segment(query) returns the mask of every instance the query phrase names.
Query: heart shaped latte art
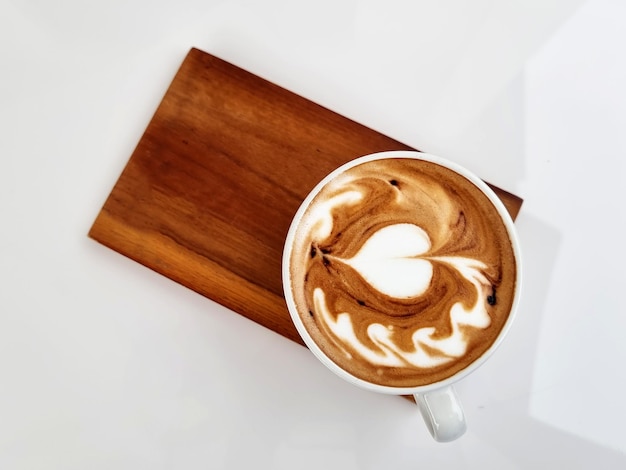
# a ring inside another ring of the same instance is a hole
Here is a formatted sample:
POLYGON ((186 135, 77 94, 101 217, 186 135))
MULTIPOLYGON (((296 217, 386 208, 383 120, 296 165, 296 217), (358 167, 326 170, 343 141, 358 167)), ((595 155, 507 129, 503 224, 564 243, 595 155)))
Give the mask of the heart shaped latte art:
POLYGON ((340 260, 354 269, 376 290, 388 296, 404 299, 420 296, 429 288, 433 274, 433 267, 430 261, 419 257, 431 249, 431 242, 426 232, 417 225, 406 223, 389 225, 377 231, 365 242, 357 254, 353 258, 340 260))
MULTIPOLYGON (((352 313, 346 312, 333 313, 329 307, 324 290, 320 287, 314 290, 315 311, 319 313, 323 322, 334 337, 373 364, 391 367, 402 367, 409 364, 419 368, 431 368, 444 364, 464 355, 467 349, 468 341, 461 327, 487 328, 492 321, 486 309, 486 294, 489 281, 482 272, 487 266, 482 262, 471 258, 452 256, 428 256, 431 246, 430 239, 425 231, 416 224, 402 223, 385 227, 372 234, 353 258, 339 260, 355 269, 372 287, 382 293, 395 298, 405 299, 419 296, 429 289, 433 276, 433 263, 444 264, 458 272, 476 291, 476 300, 473 306, 467 306, 461 301, 454 303, 449 312, 451 332, 448 336, 438 336, 435 326, 427 326, 414 330, 411 337, 413 349, 404 349, 397 345, 393 336, 393 327, 380 323, 370 323, 367 328, 367 337, 375 348, 361 340, 355 330, 352 313)), ((351 353, 345 349, 346 357, 351 357, 351 353)))

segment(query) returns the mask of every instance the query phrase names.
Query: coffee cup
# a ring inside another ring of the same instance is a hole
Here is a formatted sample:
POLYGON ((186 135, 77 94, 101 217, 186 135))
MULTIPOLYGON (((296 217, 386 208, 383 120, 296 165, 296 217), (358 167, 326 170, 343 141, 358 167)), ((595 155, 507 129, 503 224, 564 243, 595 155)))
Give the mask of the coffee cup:
POLYGON ((501 201, 489 186, 467 169, 440 157, 415 151, 390 151, 363 156, 344 164, 326 176, 306 197, 294 216, 285 241, 282 265, 284 294, 291 318, 304 343, 328 369, 354 385, 379 393, 413 396, 430 433, 439 442, 453 441, 465 433, 467 421, 453 385, 480 367, 500 345, 513 322, 521 291, 521 261, 519 243, 512 219, 501 201))

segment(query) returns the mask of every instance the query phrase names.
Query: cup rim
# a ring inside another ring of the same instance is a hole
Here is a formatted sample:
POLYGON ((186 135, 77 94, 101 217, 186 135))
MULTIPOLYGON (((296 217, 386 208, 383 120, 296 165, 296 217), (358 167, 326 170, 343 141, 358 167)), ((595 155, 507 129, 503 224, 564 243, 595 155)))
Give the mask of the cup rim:
POLYGON ((285 239, 282 260, 282 278, 284 294, 290 316, 301 338, 317 359, 338 376, 355 385, 368 390, 391 395, 408 395, 427 392, 448 386, 459 381, 473 372, 486 362, 500 345, 510 329, 517 312, 522 290, 522 268, 520 243, 513 219, 502 201, 488 185, 470 170, 448 159, 427 153, 407 150, 396 150, 372 153, 358 157, 343 164, 326 175, 307 195, 294 215, 285 239), (466 178, 481 190, 490 200, 496 209, 506 228, 510 240, 516 263, 516 285, 512 304, 508 317, 492 345, 478 358, 466 367, 451 376, 436 382, 412 387, 397 387, 370 382, 355 376, 332 361, 317 344, 307 331, 297 311, 291 288, 290 260, 295 233, 308 206, 326 184, 340 174, 351 168, 370 161, 385 159, 400 159, 407 158, 431 162, 448 168, 466 178))

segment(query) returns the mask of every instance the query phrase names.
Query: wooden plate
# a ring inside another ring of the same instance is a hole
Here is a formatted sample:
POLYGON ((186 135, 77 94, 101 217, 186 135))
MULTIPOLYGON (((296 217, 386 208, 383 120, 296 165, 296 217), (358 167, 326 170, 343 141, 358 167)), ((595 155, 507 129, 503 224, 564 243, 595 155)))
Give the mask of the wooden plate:
MULTIPOLYGON (((410 147, 357 123, 211 55, 193 48, 188 54, 89 232, 92 238, 120 253, 292 340, 302 344, 288 313, 282 293, 281 262, 283 244, 291 219, 308 192, 328 173, 340 165, 359 156, 385 150, 415 150, 410 147)), ((513 194, 494 188, 515 219, 523 201, 513 194)))

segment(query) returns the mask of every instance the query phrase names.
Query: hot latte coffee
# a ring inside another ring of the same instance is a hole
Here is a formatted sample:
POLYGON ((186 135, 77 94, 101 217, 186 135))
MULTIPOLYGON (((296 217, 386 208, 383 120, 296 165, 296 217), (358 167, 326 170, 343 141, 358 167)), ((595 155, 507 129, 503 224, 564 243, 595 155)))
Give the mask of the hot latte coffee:
POLYGON ((362 163, 347 169, 322 187, 307 207, 296 228, 289 254, 289 285, 299 317, 311 338, 334 363, 354 376, 370 383, 393 387, 415 387, 441 381, 464 369, 489 349, 505 324, 513 304, 516 284, 516 259, 506 227, 490 199, 470 180, 439 164, 412 158, 387 158, 362 163))

